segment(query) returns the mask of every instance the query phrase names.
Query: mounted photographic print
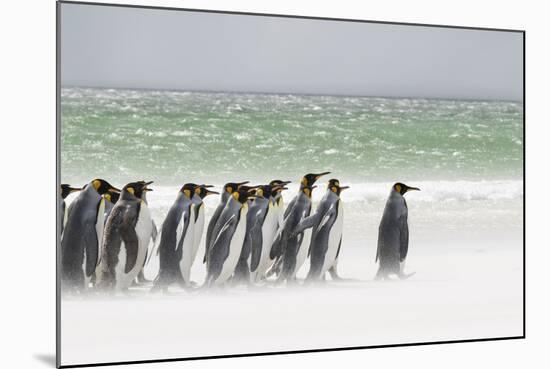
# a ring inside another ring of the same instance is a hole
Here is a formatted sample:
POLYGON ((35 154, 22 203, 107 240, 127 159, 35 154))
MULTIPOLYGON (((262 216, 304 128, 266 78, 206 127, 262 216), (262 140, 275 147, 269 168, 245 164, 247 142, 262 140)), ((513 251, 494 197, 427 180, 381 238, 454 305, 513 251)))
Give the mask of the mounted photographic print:
POLYGON ((524 31, 518 31, 133 6, 58 2, 58 131, 57 366, 87 365, 305 352, 524 337, 524 31))

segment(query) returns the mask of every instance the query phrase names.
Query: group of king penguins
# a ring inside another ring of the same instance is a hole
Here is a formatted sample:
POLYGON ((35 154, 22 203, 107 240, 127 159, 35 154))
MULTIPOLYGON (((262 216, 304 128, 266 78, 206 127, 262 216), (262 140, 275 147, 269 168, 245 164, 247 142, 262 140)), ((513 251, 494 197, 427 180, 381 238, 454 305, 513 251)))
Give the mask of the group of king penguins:
MULTIPOLYGON (((188 290, 244 284, 250 286, 298 282, 296 276, 309 257, 309 268, 304 284, 325 280, 327 273, 334 280, 341 280, 336 271, 342 242, 343 219, 344 213, 340 194, 350 186, 342 186, 338 179, 329 179, 324 196, 312 212, 312 193, 316 187, 315 183, 329 172, 307 174, 301 178, 298 192, 286 208, 282 196, 290 181, 273 180, 267 184, 251 186, 248 181, 226 183, 220 193, 212 190, 212 185, 187 183, 180 189, 161 226, 160 235, 150 213, 146 195, 153 181, 132 182, 119 189, 102 179, 95 179, 80 189, 66 184, 61 185, 61 278, 63 291, 78 293, 87 291, 126 292, 131 286, 152 284, 151 292, 166 291, 172 285, 188 290), (205 214, 203 200, 207 195, 220 195, 220 202, 206 227, 205 252, 202 261, 206 268, 206 278, 201 287, 191 280, 191 267, 195 262, 205 227, 205 214), (157 265, 154 279, 148 282, 143 274, 144 267, 154 259, 157 265), (72 192, 80 192, 66 210, 65 198, 72 192)), ((407 205, 403 196, 407 191, 420 189, 396 182, 392 187, 380 225, 376 261, 380 263, 376 279, 388 279, 394 275, 400 278, 408 278, 402 270, 408 249, 407 205)))

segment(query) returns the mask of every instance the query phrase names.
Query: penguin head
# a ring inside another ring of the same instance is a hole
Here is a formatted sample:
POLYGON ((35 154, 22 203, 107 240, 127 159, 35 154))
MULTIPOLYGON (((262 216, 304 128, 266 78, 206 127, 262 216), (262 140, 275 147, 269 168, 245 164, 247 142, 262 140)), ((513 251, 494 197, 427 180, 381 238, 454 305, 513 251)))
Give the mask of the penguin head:
POLYGON ((191 183, 187 183, 183 185, 183 186, 180 190, 187 198, 191 199, 195 193, 195 190, 199 187, 197 184, 191 183))
POLYGON ((268 184, 273 187, 273 186, 280 185, 284 186, 292 182, 290 181, 274 180, 273 180, 268 184))
POLYGON ((413 190, 420 191, 420 189, 416 187, 414 187, 408 186, 402 183, 398 182, 393 185, 392 189, 399 193, 399 194, 403 195, 407 192, 413 190))
POLYGON ((268 198, 272 196, 273 195, 274 187, 276 186, 266 185, 261 185, 254 189, 254 195, 257 197, 268 198))
POLYGON ((311 199, 313 189, 317 187, 318 186, 312 185, 314 186, 303 186, 301 187, 301 191, 309 198, 311 199))
POLYGON ((269 186, 271 186, 272 195, 274 195, 288 189, 288 188, 284 187, 288 184, 292 182, 291 181, 273 180, 269 183, 269 186))
POLYGON ((316 181, 322 176, 325 175, 330 174, 330 172, 323 172, 318 174, 312 173, 306 174, 301 180, 301 185, 302 187, 313 186, 316 181))
POLYGON ((232 196, 234 199, 242 204, 244 204, 249 200, 259 197, 253 194, 251 190, 247 190, 241 187, 239 190, 232 192, 232 196))
POLYGON ((118 189, 113 186, 106 181, 102 179, 95 179, 91 181, 91 184, 97 192, 101 195, 102 195, 108 192, 120 192, 120 189, 118 189))
POLYGON ((339 196, 343 190, 350 188, 349 186, 340 186, 340 181, 337 179, 330 179, 328 183, 328 190, 332 191, 334 193, 339 196))
POLYGON ((83 189, 81 188, 74 188, 72 187, 68 184, 61 184, 61 193, 62 199, 68 198, 67 197, 68 195, 73 192, 80 191, 83 189))
POLYGON ((116 204, 120 196, 120 193, 114 192, 109 192, 103 195, 103 197, 107 200, 113 204, 116 204))
POLYGON ((214 194, 219 194, 219 192, 209 190, 208 188, 214 187, 210 185, 203 185, 205 184, 198 186, 195 189, 195 194, 196 194, 202 199, 204 199, 206 196, 214 194))
POLYGON ((141 199, 144 193, 150 191, 152 191, 152 189, 148 188, 148 184, 149 185, 154 182, 152 181, 147 182, 143 181, 136 181, 138 182, 134 182, 126 184, 123 188, 123 192, 129 193, 134 196, 140 199, 141 199))
POLYGON ((232 183, 234 182, 226 183, 224 186, 224 191, 225 191, 230 194, 231 194, 236 191, 242 186, 249 183, 249 181, 243 181, 245 182, 232 183))

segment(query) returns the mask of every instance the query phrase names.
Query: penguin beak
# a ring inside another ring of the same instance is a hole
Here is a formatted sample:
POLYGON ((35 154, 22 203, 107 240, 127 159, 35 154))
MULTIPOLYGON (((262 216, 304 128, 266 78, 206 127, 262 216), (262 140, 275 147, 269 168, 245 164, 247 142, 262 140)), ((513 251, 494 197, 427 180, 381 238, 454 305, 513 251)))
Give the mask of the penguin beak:
POLYGON ((238 187, 239 187, 246 184, 250 183, 250 181, 243 181, 245 182, 236 183, 238 187))
POLYGON ((341 186, 338 188, 342 191, 350 188, 350 186, 341 186))
POLYGON ((120 193, 121 191, 120 189, 113 187, 112 187, 108 189, 108 192, 120 193))
POLYGON ((256 185, 254 186, 239 186, 239 189, 241 189, 241 187, 246 191, 249 193, 252 193, 250 192, 254 191, 262 185, 256 185))
POLYGON ((280 186, 284 186, 291 183, 291 181, 283 181, 278 185, 280 186))
POLYGON ((408 186, 407 191, 415 190, 416 191, 420 191, 420 189, 416 187, 409 187, 408 186))
POLYGON ((206 196, 215 194, 219 194, 219 192, 214 191, 206 190, 206 196))
POLYGON ((148 181, 150 182, 145 182, 143 186, 143 191, 145 192, 152 191, 154 190, 147 187, 147 186, 153 183, 153 181, 148 181))
POLYGON ((211 188, 215 186, 213 185, 207 185, 203 184, 199 187, 206 188, 211 188))
POLYGON ((315 180, 318 180, 320 177, 331 173, 332 172, 323 172, 315 175, 315 180))
POLYGON ((287 190, 287 189, 284 184, 280 183, 282 184, 280 184, 273 186, 272 191, 287 190))

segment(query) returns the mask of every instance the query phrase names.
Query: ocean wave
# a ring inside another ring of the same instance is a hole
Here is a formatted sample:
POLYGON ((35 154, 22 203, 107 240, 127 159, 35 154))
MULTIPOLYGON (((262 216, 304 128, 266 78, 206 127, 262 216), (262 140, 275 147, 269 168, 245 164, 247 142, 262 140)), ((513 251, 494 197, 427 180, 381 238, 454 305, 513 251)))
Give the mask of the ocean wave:
MULTIPOLYGON (((521 200, 523 195, 523 180, 496 180, 494 181, 425 181, 411 182, 406 184, 419 187, 421 191, 408 194, 409 201, 430 203, 439 202, 473 202, 511 200, 521 200)), ((393 183, 348 183, 342 180, 342 185, 349 185, 351 188, 342 193, 342 199, 347 203, 361 203, 382 202, 386 201, 393 183)), ((155 207, 166 208, 172 204, 181 186, 152 186, 154 190, 150 198, 155 207)), ((295 182, 288 185, 288 190, 284 192, 284 199, 287 204, 297 193, 299 184, 295 182)), ((313 192, 312 198, 314 203, 319 202, 325 193, 326 183, 321 182, 313 192)), ((205 205, 209 208, 214 208, 220 199, 216 196, 210 196, 205 199, 205 205)), ((223 185, 219 183, 215 184, 209 183, 214 185, 216 190, 221 190, 223 185)))
MULTIPOLYGON (((421 188, 420 192, 411 193, 409 196, 414 197, 414 201, 425 202, 435 202, 454 201, 458 202, 475 201, 489 201, 521 199, 523 196, 523 181, 519 180, 493 180, 489 181, 430 181, 406 182, 404 183, 421 188)), ((350 186, 350 189, 345 192, 343 196, 350 201, 385 201, 388 196, 393 183, 343 183, 350 186)), ((321 191, 317 191, 314 198, 322 195, 321 191)))

